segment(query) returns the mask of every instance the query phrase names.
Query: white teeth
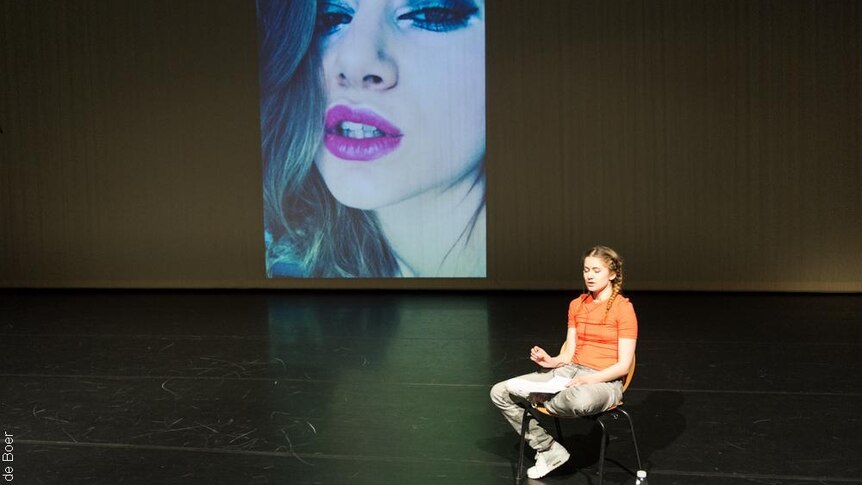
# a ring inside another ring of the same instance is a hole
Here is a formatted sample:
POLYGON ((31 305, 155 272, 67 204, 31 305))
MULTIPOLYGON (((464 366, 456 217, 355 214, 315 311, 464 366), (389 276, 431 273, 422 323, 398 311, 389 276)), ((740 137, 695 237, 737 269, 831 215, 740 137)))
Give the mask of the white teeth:
POLYGON ((347 121, 345 121, 341 123, 341 128, 345 130, 360 130, 365 126, 360 123, 351 122, 347 121))
POLYGON ((340 135, 350 138, 361 139, 375 137, 381 137, 385 134, 375 127, 370 125, 346 121, 342 121, 338 126, 338 131, 340 135))

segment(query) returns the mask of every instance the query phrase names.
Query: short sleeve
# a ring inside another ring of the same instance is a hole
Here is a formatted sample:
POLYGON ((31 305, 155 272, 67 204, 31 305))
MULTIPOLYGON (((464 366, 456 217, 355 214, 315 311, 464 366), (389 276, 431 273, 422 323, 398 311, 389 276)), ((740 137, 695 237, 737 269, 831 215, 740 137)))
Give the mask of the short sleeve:
POLYGON ((618 312, 617 316, 618 324, 618 334, 619 338, 624 338, 637 339, 638 333, 638 324, 636 315, 632 303, 627 299, 623 299, 618 307, 618 312))

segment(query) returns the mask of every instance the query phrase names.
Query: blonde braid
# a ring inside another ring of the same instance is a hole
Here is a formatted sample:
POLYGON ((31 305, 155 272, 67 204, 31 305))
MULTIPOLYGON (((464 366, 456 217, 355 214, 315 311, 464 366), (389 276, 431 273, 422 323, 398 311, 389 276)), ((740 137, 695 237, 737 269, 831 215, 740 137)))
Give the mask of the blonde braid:
POLYGON ((613 288, 612 294, 609 298, 606 307, 604 315, 602 320, 602 324, 605 323, 610 310, 615 299, 621 290, 623 279, 623 275, 621 265, 618 265, 621 267, 617 270, 615 270, 616 274, 616 278, 614 279, 612 284, 613 288))

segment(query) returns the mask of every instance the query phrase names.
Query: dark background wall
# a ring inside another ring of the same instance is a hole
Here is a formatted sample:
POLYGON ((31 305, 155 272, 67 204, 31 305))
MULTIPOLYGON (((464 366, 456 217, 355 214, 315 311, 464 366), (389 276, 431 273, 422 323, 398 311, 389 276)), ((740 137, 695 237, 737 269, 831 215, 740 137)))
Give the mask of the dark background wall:
POLYGON ((423 288, 578 288, 581 251, 598 242, 616 247, 627 259, 627 285, 639 289, 862 291, 862 6, 856 1, 723 1, 491 0, 487 8, 488 134, 488 279, 267 281, 264 274, 255 10, 253 1, 163 0, 0 0, 0 286, 423 288))

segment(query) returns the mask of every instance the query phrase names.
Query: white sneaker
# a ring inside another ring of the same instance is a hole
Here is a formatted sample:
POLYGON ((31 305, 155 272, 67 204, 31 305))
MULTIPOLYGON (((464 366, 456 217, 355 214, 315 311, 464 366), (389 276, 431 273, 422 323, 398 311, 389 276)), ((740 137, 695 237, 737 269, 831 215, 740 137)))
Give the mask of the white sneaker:
POLYGON ((531 479, 537 479, 543 477, 566 462, 569 459, 570 455, 564 447, 557 442, 553 442, 551 446, 548 450, 537 453, 536 465, 527 470, 527 476, 531 479))

